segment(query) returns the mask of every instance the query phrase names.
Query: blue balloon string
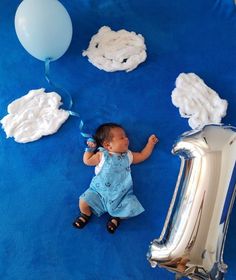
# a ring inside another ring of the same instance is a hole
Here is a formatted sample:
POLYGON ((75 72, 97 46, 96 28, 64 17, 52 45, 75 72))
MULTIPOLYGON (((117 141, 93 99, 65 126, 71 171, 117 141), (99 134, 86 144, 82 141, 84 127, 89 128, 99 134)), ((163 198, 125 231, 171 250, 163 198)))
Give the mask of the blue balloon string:
POLYGON ((70 110, 73 104, 72 98, 70 94, 64 89, 60 87, 54 83, 52 81, 50 78, 50 66, 51 58, 47 58, 45 61, 45 77, 49 85, 57 92, 62 96, 63 102, 62 106, 61 106, 63 109, 70 110))
MULTIPOLYGON (((70 110, 73 104, 72 98, 70 94, 65 90, 53 83, 50 78, 50 65, 51 59, 49 58, 48 57, 45 61, 45 78, 50 86, 58 93, 61 95, 62 92, 62 94, 63 104, 62 109, 66 110, 69 114, 69 115, 74 116, 80 118, 80 117, 79 113, 74 112, 70 110), (65 104, 65 95, 68 99, 68 104, 65 104)), ((79 127, 80 131, 80 133, 84 138, 88 138, 92 137, 92 135, 83 131, 84 123, 82 119, 81 119, 79 127)))

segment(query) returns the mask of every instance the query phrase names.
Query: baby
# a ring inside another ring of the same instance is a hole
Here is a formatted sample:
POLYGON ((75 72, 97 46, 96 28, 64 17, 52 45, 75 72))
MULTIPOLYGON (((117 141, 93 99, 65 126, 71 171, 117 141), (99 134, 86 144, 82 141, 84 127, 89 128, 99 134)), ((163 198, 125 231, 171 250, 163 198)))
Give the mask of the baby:
POLYGON ((87 144, 88 146, 85 150, 83 161, 86 165, 95 166, 95 174, 88 189, 81 195, 79 200, 80 216, 77 217, 73 224, 77 228, 81 229, 87 224, 93 212, 97 217, 107 212, 110 216, 107 225, 107 229, 109 233, 114 233, 120 224, 121 219, 137 216, 144 211, 144 209, 133 192, 133 184, 131 174, 130 165, 139 163, 147 159, 151 154, 155 145, 158 141, 158 138, 154 135, 150 136, 147 143, 141 152, 131 152, 128 148, 129 144, 129 140, 122 126, 114 123, 105 123, 98 127, 95 134, 94 139, 88 139, 87 144))

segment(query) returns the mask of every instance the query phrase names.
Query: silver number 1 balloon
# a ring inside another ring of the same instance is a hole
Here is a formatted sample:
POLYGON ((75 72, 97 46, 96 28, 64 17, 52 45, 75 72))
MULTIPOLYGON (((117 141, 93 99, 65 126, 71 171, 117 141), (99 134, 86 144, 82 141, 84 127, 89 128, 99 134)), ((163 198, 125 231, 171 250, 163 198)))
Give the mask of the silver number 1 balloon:
POLYGON ((159 238, 152 241, 147 256, 149 261, 154 268, 157 265, 177 274, 176 279, 186 276, 191 279, 201 279, 222 280, 227 269, 227 265, 223 261, 223 253, 230 215, 233 205, 236 192, 236 128, 231 126, 215 125, 208 125, 199 131, 192 131, 182 134, 172 149, 172 154, 178 154, 181 159, 181 164, 179 174, 173 196, 163 229, 159 238))

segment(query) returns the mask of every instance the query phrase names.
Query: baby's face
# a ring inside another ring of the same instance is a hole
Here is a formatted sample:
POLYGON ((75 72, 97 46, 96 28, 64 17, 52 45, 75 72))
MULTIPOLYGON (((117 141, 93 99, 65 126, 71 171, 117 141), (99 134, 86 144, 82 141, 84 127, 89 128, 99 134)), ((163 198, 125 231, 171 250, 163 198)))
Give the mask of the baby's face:
POLYGON ((118 127, 116 128, 112 128, 110 132, 112 136, 112 140, 109 143, 108 149, 110 152, 121 153, 127 152, 129 144, 129 140, 125 132, 122 128, 118 128, 118 127))

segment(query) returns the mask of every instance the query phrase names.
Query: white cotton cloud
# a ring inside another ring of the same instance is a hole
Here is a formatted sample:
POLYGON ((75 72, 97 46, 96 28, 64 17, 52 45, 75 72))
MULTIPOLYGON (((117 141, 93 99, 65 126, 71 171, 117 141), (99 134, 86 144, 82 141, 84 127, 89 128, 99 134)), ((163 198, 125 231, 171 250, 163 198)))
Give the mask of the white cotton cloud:
POLYGON ((189 124, 192 129, 201 129, 204 125, 211 124, 220 124, 222 119, 226 114, 228 104, 226 100, 220 98, 218 94, 212 89, 208 87, 200 77, 193 73, 181 73, 176 80, 176 88, 172 92, 172 101, 173 105, 179 108, 179 112, 182 118, 189 118, 189 124))
POLYGON ((7 137, 14 137, 15 141, 20 143, 24 143, 31 142, 37 140, 43 136, 47 135, 54 134, 67 119, 69 117, 69 113, 62 109, 58 109, 61 104, 61 97, 56 92, 52 92, 46 93, 44 88, 41 89, 29 91, 27 95, 25 95, 20 98, 15 100, 8 105, 8 114, 1 121, 2 127, 5 131, 7 137))
POLYGON ((146 60, 147 55, 143 36, 134 32, 129 32, 123 29, 116 32, 116 31, 111 30, 108 26, 104 26, 99 29, 98 33, 93 36, 90 42, 87 50, 82 53, 83 56, 88 56, 89 61, 95 66, 100 69, 104 70, 108 72, 120 71, 124 70, 127 72, 134 70, 139 64, 146 60))

